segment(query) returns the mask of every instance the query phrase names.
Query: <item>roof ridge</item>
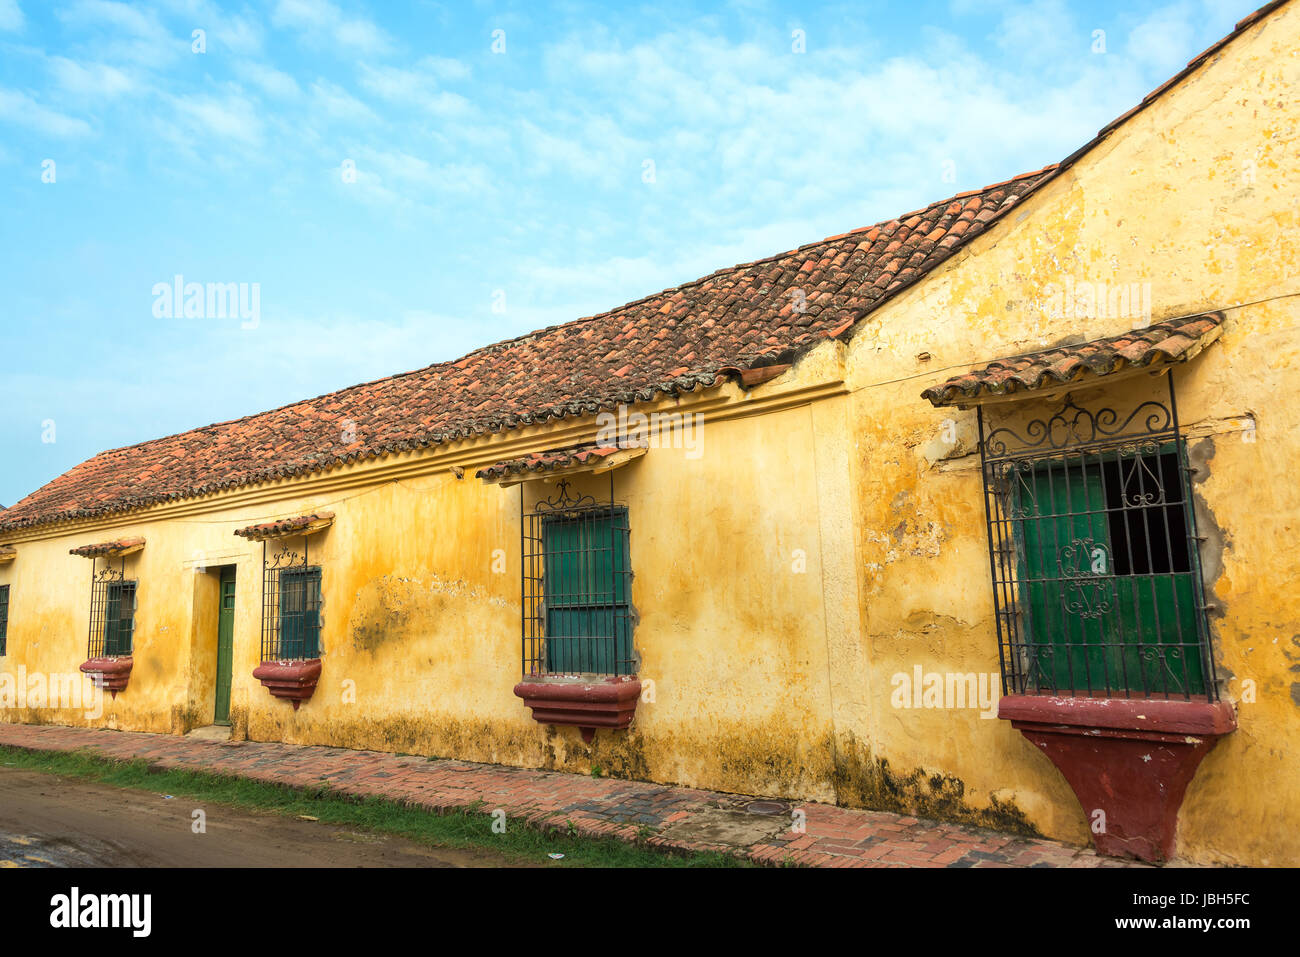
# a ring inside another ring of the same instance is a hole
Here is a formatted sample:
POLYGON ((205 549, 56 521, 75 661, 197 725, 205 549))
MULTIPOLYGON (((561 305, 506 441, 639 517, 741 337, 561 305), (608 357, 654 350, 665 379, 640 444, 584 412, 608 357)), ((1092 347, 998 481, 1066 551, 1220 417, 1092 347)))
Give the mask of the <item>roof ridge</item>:
MULTIPOLYGON (((642 382, 630 379, 625 387, 607 389, 599 395, 574 393, 538 398, 532 407, 484 410, 485 403, 458 410, 455 421, 415 423, 416 429, 328 456, 289 449, 282 460, 265 461, 236 475, 212 475, 213 463, 200 460, 208 473, 185 476, 183 487, 168 492, 149 492, 149 473, 187 459, 186 438, 209 435, 208 451, 242 426, 269 432, 272 444, 282 438, 275 423, 276 415, 334 400, 416 376, 452 375, 493 354, 508 352, 511 347, 627 313, 627 320, 662 338, 665 326, 653 316, 637 316, 637 306, 668 299, 722 275, 737 274, 769 262, 799 257, 805 266, 819 257, 809 254, 849 238, 901 224, 973 196, 986 196, 1001 188, 1041 177, 1050 166, 982 188, 940 199, 914 210, 749 262, 735 264, 592 315, 552 325, 478 347, 464 355, 281 404, 267 409, 102 451, 76 465, 21 499, 14 507, 44 497, 58 500, 70 482, 112 490, 98 502, 65 501, 40 508, 36 503, 18 510, 22 516, 11 527, 23 527, 91 513, 128 511, 158 501, 192 497, 209 491, 260 482, 270 475, 295 475, 314 472, 335 462, 383 455, 395 448, 423 447, 483 432, 507 431, 526 424, 621 402, 643 401, 658 393, 688 391, 716 382, 719 376, 763 364, 776 356, 784 362, 829 337, 839 336, 897 292, 921 278, 986 228, 1007 206, 987 206, 992 216, 980 226, 954 236, 954 244, 925 264, 900 271, 913 273, 901 286, 861 286, 862 308, 826 313, 834 328, 782 328, 788 342, 774 343, 770 329, 766 340, 735 342, 733 352, 723 355, 702 355, 678 366, 684 355, 642 382), (151 468, 128 479, 114 478, 113 469, 131 468, 133 454, 143 455, 157 451, 151 468)), ((723 316, 729 327, 762 325, 758 314, 723 316)), ((618 332, 610 332, 607 345, 612 348, 618 332)), ((429 383, 420 383, 416 395, 429 387, 429 383)), ((622 376, 627 367, 612 374, 622 376)), ((11 526, 0 517, 0 526, 11 526)))
POLYGON ((79 464, 84 464, 98 457, 132 450, 168 439, 178 438, 211 429, 234 425, 298 406, 339 395, 354 390, 414 375, 437 367, 452 364, 446 361, 432 363, 426 366, 365 381, 313 396, 286 403, 258 412, 238 417, 197 426, 123 446, 104 450, 79 464))
POLYGON ((455 359, 443 360, 410 370, 357 383, 246 415, 193 427, 169 434, 101 451, 95 457, 124 452, 167 439, 233 425, 354 390, 410 376, 442 366, 453 366, 473 357, 492 353, 553 331, 608 317, 620 311, 678 291, 697 286, 713 277, 769 262, 824 245, 892 223, 899 222, 948 204, 956 199, 985 194, 998 188, 1039 176, 1060 164, 1053 163, 1035 171, 1018 175, 982 188, 964 191, 896 216, 798 246, 766 257, 721 268, 705 276, 665 288, 601 312, 545 327, 478 347, 455 359))
POLYGON ((476 355, 484 354, 556 330, 608 317, 618 312, 663 296, 697 286, 715 277, 779 259, 896 222, 900 222, 958 199, 984 194, 1001 187, 1039 176, 1058 167, 1060 163, 1052 163, 1038 170, 1017 175, 1005 180, 979 188, 961 192, 899 215, 794 247, 765 257, 720 268, 707 275, 664 288, 597 313, 533 330, 527 333, 480 347, 457 359, 447 361, 452 365, 476 355))

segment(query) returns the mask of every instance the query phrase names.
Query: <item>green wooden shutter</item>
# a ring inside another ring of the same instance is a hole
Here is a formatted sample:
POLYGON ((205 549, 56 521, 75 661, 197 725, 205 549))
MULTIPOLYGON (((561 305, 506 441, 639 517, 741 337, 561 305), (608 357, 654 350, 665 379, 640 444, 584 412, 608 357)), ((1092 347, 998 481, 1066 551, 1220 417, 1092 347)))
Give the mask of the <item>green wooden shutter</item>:
POLYGON ((1109 579, 1085 573, 1099 549, 1108 562, 1110 544, 1106 524, 1100 472, 1089 476, 1079 466, 1049 461, 1027 474, 1019 472, 1021 500, 1025 517, 1022 523, 1023 543, 1021 572, 1024 624, 1031 644, 1031 679, 1054 688, 1085 691, 1090 687, 1102 688, 1106 672, 1104 608, 1107 604, 1109 579))
POLYGON ((632 655, 628 581, 630 568, 626 509, 617 509, 610 512, 548 517, 543 523, 544 595, 546 610, 546 671, 554 673, 591 673, 612 675, 627 671, 632 655))
MULTIPOLYGON (((1063 459, 1041 463, 1029 471, 1017 471, 1018 557, 1022 621, 1029 647, 1031 681, 1035 687, 1075 693, 1136 692, 1202 693, 1204 688, 1195 599, 1194 566, 1175 568, 1167 537, 1186 533, 1167 528, 1172 509, 1183 508, 1181 487, 1168 489, 1170 503, 1136 508, 1123 504, 1126 482, 1137 468, 1160 469, 1159 455, 1063 459), (1132 554, 1131 528, 1149 529, 1156 568, 1143 568, 1132 554)), ((1178 481, 1177 470, 1165 474, 1178 481)))
POLYGON ((107 587, 106 598, 104 642, 103 652, 105 656, 124 656, 132 654, 133 622, 136 582, 110 582, 107 587))
POLYGON ((280 602, 280 648, 278 657, 293 660, 315 658, 319 656, 321 568, 290 568, 281 571, 279 580, 280 602))
POLYGON ((10 585, 4 585, 0 587, 0 656, 7 654, 7 629, 10 585))

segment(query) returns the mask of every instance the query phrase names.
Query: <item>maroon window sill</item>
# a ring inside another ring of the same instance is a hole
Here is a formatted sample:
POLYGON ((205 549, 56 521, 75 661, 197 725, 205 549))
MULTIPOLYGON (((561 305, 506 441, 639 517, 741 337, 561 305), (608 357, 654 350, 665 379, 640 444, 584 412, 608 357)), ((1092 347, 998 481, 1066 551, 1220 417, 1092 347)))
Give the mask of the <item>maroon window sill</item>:
POLYGON ((253 677, 259 680, 273 696, 290 701, 296 710, 314 694, 322 669, 321 658, 286 661, 264 661, 253 671, 253 677))
POLYGON ((80 670, 88 675, 97 687, 110 692, 113 698, 127 687, 133 666, 133 656, 99 656, 88 659, 79 666, 80 670))
POLYGON ((1223 736, 1236 728, 1236 717, 1229 702, 1167 698, 1103 698, 1086 696, 1008 695, 999 700, 999 717, 1007 720, 1054 763, 1079 799, 1098 853, 1158 862, 1174 857, 1178 814, 1183 797, 1203 758, 1223 736))
POLYGON ((641 692, 641 683, 636 676, 622 676, 606 678, 538 675, 528 677, 514 686, 514 692, 532 711, 534 719, 541 724, 579 727, 584 741, 591 744, 598 728, 624 730, 631 724, 641 692))

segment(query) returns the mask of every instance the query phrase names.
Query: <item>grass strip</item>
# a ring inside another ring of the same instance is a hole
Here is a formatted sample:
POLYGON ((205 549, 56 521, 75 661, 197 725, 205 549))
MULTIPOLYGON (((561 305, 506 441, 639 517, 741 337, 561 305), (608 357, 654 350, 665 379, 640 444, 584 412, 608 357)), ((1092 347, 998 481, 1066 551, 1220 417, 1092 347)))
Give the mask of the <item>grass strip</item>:
POLYGON ((493 833, 492 809, 480 804, 457 812, 439 813, 376 797, 358 799, 331 791, 327 786, 303 789, 205 771, 160 768, 142 760, 117 760, 87 749, 70 752, 34 751, 0 745, 0 766, 54 774, 118 787, 171 794, 241 809, 268 812, 290 817, 310 816, 325 824, 385 833, 427 846, 485 850, 503 855, 509 862, 540 862, 559 867, 754 867, 748 860, 720 852, 694 853, 662 850, 620 840, 579 835, 559 814, 548 820, 558 831, 507 818, 505 833, 493 833), (564 854, 563 860, 552 860, 548 854, 564 854))

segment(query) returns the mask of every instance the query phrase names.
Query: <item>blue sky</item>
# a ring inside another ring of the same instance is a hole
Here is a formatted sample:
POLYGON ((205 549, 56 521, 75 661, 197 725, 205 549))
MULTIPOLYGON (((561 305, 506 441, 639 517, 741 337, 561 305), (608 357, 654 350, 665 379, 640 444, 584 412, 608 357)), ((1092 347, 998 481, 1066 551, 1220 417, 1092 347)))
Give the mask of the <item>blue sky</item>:
POLYGON ((0 440, 0 503, 10 504, 94 453, 246 414, 463 354, 480 345, 600 311, 714 271, 857 227, 1060 160, 1256 8, 1258 0, 1137 3, 970 0, 938 2, 589 5, 278 0, 262 3, 0 0, 0 316, 5 342, 0 440), (258 320, 158 315, 155 287, 179 275, 189 282, 258 284, 258 320))

